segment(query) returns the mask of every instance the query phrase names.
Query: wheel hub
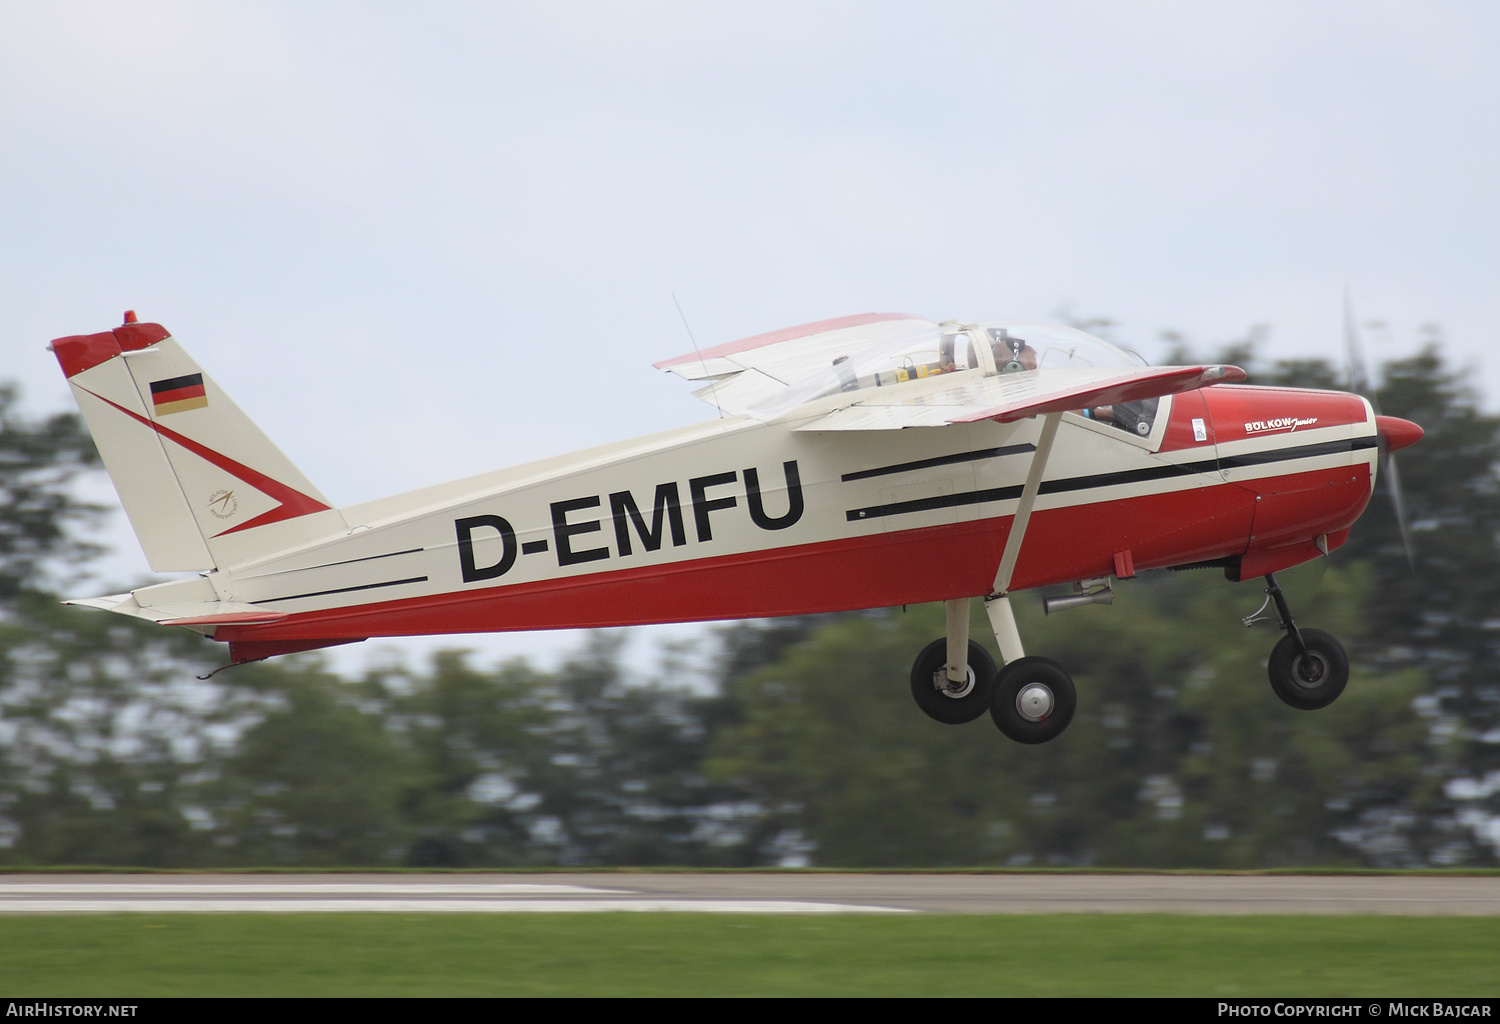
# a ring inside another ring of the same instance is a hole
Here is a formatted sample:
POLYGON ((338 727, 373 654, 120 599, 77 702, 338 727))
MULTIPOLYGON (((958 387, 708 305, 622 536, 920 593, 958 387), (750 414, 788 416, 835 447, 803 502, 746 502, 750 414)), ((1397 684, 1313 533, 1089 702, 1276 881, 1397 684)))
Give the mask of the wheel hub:
POLYGON ((1052 712, 1055 702, 1054 696, 1050 688, 1041 683, 1033 682, 1022 687, 1017 694, 1016 703, 1018 713, 1028 721, 1037 722, 1045 720, 1052 712))
POLYGON ((1318 652, 1309 652, 1308 656, 1300 656, 1295 659, 1293 666, 1293 677, 1298 684, 1308 688, 1319 686, 1329 671, 1328 661, 1318 652))
POLYGON ((975 674, 972 667, 967 668, 965 679, 959 682, 948 679, 946 665, 933 674, 934 688, 947 697, 954 699, 960 699, 969 695, 974 689, 976 682, 975 674))

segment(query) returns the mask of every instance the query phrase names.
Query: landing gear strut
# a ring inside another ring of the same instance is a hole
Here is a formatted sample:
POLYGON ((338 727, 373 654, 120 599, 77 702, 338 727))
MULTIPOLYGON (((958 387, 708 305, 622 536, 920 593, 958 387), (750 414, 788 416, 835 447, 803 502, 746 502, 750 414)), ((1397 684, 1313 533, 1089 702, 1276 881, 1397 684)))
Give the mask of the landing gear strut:
POLYGON ((946 637, 927 646, 913 665, 911 684, 914 698, 925 713, 940 721, 955 724, 974 720, 988 708, 997 727, 1007 737, 1026 744, 1044 743, 1058 736, 1069 725, 1076 707, 1076 692, 1071 678, 1059 665, 1045 658, 1025 656, 1008 593, 1029 521, 1062 414, 1049 412, 1043 419, 1032 459, 985 609, 1005 665, 996 675, 992 661, 982 648, 968 640, 969 599, 947 600, 946 637), (969 651, 966 668, 959 665, 959 651, 969 651))
POLYGON ((1259 620, 1266 605, 1274 603, 1278 623, 1286 634, 1274 647, 1268 665, 1268 674, 1273 691, 1287 705, 1300 710, 1316 710, 1328 706, 1342 693, 1348 681, 1349 667, 1347 656, 1342 646, 1332 635, 1317 629, 1300 629, 1294 621, 1284 596, 1273 574, 1266 574, 1267 600, 1260 611, 1245 620, 1247 625, 1259 620))

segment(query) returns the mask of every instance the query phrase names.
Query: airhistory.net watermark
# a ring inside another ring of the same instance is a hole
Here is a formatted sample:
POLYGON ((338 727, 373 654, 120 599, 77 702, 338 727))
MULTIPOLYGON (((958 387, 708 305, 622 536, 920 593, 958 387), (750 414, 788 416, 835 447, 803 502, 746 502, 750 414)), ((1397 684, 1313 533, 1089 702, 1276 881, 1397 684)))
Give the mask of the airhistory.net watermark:
POLYGON ((58 1002, 39 1000, 9 1001, 5 1013, 6 1017, 40 1017, 44 1018, 63 1017, 135 1017, 138 1004, 58 1002))

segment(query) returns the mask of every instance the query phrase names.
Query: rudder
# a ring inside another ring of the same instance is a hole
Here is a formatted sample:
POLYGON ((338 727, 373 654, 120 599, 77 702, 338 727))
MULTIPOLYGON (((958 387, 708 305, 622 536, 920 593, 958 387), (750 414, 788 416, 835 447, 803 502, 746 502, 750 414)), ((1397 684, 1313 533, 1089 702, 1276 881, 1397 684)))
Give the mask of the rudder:
POLYGON ((51 344, 153 571, 210 570, 344 529, 342 516, 244 413, 213 382, 160 324, 138 322, 127 312, 124 325, 109 332, 55 339, 51 344))

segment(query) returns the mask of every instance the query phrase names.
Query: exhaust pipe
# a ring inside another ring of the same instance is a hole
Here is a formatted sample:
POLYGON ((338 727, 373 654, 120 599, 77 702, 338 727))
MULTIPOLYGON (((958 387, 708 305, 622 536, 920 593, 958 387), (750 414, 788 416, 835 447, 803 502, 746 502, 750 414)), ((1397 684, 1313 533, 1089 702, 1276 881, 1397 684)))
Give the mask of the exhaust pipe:
MULTIPOLYGON (((1047 598, 1043 600, 1044 613, 1049 615, 1055 611, 1060 611, 1092 604, 1111 605, 1113 600, 1113 590, 1107 581, 1102 589, 1065 596, 1047 598)), ((1087 581, 1083 584, 1075 584, 1075 589, 1083 590, 1087 584, 1095 581, 1087 581)))

